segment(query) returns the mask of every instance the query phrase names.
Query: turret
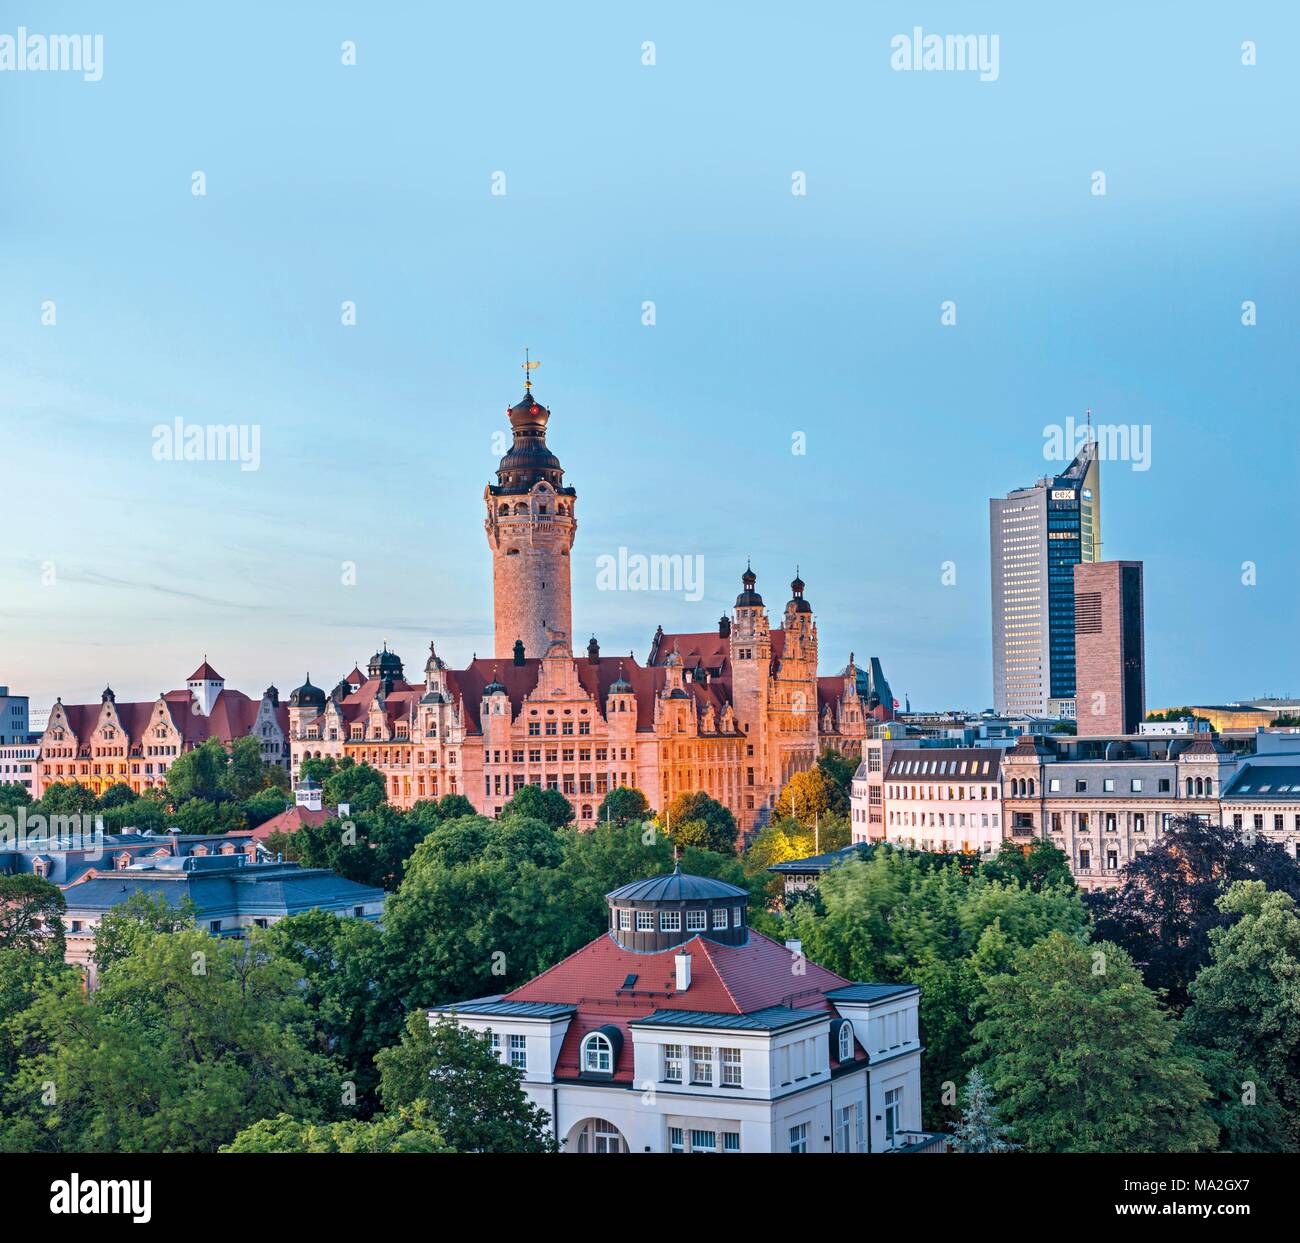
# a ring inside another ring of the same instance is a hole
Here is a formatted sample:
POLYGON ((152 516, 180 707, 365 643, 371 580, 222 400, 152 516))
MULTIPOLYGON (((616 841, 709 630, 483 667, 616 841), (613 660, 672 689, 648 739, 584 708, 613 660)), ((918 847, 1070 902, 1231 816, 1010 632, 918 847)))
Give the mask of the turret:
POLYGON ((545 626, 571 634, 570 552, 576 532, 576 490, 564 486, 562 465, 546 444, 546 431, 551 412, 533 396, 529 377, 523 398, 507 410, 514 442, 499 463, 496 483, 485 488, 485 531, 492 552, 495 632, 494 653, 498 659, 511 659, 516 638, 522 640, 527 657, 543 657, 549 644, 545 626))

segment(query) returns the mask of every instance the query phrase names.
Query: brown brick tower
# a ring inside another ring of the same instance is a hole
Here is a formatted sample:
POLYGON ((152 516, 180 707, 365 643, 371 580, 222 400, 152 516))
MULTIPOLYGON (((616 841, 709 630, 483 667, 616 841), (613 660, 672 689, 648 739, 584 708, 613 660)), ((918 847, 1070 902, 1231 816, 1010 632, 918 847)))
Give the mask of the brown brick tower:
POLYGON ((1076 724, 1080 737, 1136 733, 1145 711, 1144 658, 1143 565, 1141 561, 1105 561, 1074 565, 1074 597, 1077 681, 1076 724))
POLYGON ((563 486, 563 472, 558 458, 547 447, 545 435, 550 412, 533 397, 529 379, 523 399, 507 411, 513 431, 513 443, 499 464, 496 483, 485 488, 485 529, 493 557, 494 620, 495 624, 494 654, 497 659, 512 659, 516 641, 522 640, 526 657, 544 657, 549 644, 547 631, 562 632, 570 650, 572 644, 570 554, 576 530, 574 488, 563 486))

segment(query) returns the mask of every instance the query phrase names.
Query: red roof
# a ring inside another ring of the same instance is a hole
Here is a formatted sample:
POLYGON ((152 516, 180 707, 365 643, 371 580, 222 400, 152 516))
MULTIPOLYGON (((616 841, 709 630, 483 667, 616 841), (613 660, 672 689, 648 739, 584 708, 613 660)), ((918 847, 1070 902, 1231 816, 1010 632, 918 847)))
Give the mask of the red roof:
POLYGON ((205 659, 198 669, 187 678, 187 682, 196 681, 225 681, 210 665, 205 659))
POLYGON ((333 809, 314 811, 301 806, 293 806, 264 822, 251 831, 251 836, 257 841, 264 844, 273 833, 291 833, 306 825, 316 827, 336 813, 333 809))
MULTIPOLYGON (((751 1013, 777 1005, 794 1009, 835 1011, 825 992, 847 985, 849 981, 804 958, 796 974, 794 952, 752 930, 745 945, 728 946, 697 936, 679 946, 656 954, 623 950, 608 932, 506 996, 504 1000, 572 1004, 578 1008, 564 1039, 556 1065, 556 1077, 578 1077, 581 1040, 591 1031, 612 1023, 623 1032, 625 1049, 632 1047, 628 1022, 660 1010, 687 1010, 732 1015, 751 1013), (684 952, 692 954, 691 982, 687 991, 676 991, 674 955, 684 952), (622 988, 630 974, 638 976, 632 990, 622 988)), ((621 1057, 613 1080, 628 1083, 634 1078, 631 1055, 621 1057)))

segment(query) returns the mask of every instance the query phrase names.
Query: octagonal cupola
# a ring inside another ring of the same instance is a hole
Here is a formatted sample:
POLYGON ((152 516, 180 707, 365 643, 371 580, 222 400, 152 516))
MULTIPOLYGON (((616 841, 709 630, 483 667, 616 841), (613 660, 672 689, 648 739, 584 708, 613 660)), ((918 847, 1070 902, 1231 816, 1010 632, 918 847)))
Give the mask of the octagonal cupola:
POLYGON ((667 951, 698 936, 726 945, 742 945, 748 940, 746 890, 716 879, 681 873, 679 864, 672 873, 633 882, 607 894, 611 936, 623 949, 652 953, 667 951))

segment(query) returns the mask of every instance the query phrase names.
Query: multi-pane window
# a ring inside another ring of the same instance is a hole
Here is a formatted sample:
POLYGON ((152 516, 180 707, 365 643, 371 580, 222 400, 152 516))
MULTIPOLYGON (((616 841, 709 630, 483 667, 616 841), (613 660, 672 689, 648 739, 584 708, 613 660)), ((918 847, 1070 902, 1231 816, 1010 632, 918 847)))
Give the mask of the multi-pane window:
POLYGON ((721 1058, 721 1081, 724 1086, 742 1087, 741 1051, 737 1048, 722 1048, 720 1052, 721 1058))
POLYGON ((685 1151, 684 1144, 684 1132, 682 1128, 678 1127, 669 1127, 669 1148, 671 1153, 681 1153, 685 1151))
POLYGON ((509 1038, 509 1054, 511 1066, 527 1071, 527 1041, 525 1035, 511 1034, 509 1038))
POLYGON ((723 1153, 738 1153, 741 1151, 740 1144, 740 1133, 736 1132, 724 1132, 722 1136, 723 1140, 723 1153))
POLYGON ((654 913, 651 911, 636 911, 636 927, 637 931, 653 931, 654 925, 654 913))
POLYGON ((620 909, 618 913, 619 919, 619 926, 621 930, 630 930, 631 924, 631 912, 627 909, 620 909))
POLYGON ((742 925, 742 908, 738 906, 733 908, 732 915, 732 926, 739 929, 742 925))
POLYGON ((885 1091, 885 1106, 884 1113, 886 1136, 886 1142, 892 1147, 897 1137, 902 1131, 902 1102, 903 1088, 896 1088, 885 1091))
POLYGON ((713 1086, 713 1062, 711 1048, 698 1046, 690 1046, 691 1083, 706 1086, 713 1086))
POLYGON ((715 908, 712 913, 712 923, 713 929, 717 930, 726 929, 728 926, 728 912, 726 908, 715 908))
POLYGON ((668 1044, 663 1047, 663 1077, 665 1082, 678 1083, 682 1081, 683 1064, 682 1059, 682 1046, 677 1044, 668 1044))
POLYGON ((691 1134, 691 1153, 717 1153, 717 1136, 715 1131, 697 1130, 692 1129, 691 1134))
POLYGON ((707 927, 707 912, 703 910, 693 910, 687 912, 687 927, 688 931, 704 931, 707 927))
POLYGON ((854 1140, 854 1129, 853 1125, 855 1109, 853 1105, 841 1107, 837 1112, 838 1148, 838 1152, 851 1152, 855 1151, 854 1140))
POLYGON ((498 1033, 489 1031, 490 1046, 493 1053, 499 1060, 501 1053, 501 1039, 498 1033))
POLYGON ((806 1153, 808 1149, 808 1123, 804 1122, 790 1128, 789 1133, 789 1152, 794 1153, 806 1153))
POLYGON ((660 931, 671 932, 679 931, 681 926, 681 913, 678 911, 660 911, 660 931))

